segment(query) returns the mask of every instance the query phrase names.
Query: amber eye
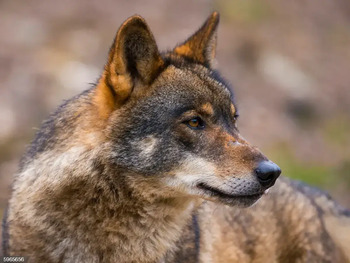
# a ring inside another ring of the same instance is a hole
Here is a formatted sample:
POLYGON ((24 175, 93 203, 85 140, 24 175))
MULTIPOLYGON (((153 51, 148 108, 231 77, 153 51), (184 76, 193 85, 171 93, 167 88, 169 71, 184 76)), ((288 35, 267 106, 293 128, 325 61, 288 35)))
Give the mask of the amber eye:
POLYGON ((202 129, 204 128, 204 124, 203 120, 199 117, 195 117, 185 123, 191 128, 194 129, 202 129))
POLYGON ((197 118, 195 118, 189 121, 188 122, 188 123, 191 127, 196 128, 199 126, 199 122, 197 118))

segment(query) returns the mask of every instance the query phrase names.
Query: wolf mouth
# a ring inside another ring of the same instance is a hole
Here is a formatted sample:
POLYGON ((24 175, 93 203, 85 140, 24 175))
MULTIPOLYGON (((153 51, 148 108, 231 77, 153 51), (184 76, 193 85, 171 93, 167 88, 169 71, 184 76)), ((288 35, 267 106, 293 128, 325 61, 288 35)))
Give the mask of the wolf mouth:
POLYGON ((204 183, 200 183, 196 185, 198 186, 197 187, 205 191, 210 193, 210 195, 215 196, 222 198, 227 198, 234 199, 232 198, 239 199, 257 199, 261 197, 264 193, 262 192, 246 195, 230 194, 223 192, 220 190, 216 188, 214 188, 204 183))

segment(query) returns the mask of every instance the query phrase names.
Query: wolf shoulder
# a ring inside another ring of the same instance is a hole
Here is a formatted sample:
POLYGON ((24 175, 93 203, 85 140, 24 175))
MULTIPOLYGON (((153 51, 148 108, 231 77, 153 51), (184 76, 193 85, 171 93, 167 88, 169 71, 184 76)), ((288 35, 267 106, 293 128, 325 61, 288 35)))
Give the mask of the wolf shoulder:
MULTIPOLYGON (((226 206, 220 206, 211 202, 205 202, 196 213, 197 227, 194 223, 189 226, 190 230, 185 231, 177 254, 181 255, 185 253, 180 247, 193 247, 192 253, 197 253, 201 262, 227 262, 224 260, 230 260, 234 262, 295 262, 299 260, 303 262, 347 262, 345 258, 350 256, 345 254, 348 248, 343 248, 344 244, 350 244, 347 235, 349 231, 350 219, 350 211, 337 204, 326 192, 298 181, 283 177, 276 181, 276 184, 269 193, 261 198, 256 204, 248 208, 238 208, 226 206), (200 240, 197 251, 195 243, 196 239, 200 240)), ((171 260, 165 262, 181 262, 171 260)))

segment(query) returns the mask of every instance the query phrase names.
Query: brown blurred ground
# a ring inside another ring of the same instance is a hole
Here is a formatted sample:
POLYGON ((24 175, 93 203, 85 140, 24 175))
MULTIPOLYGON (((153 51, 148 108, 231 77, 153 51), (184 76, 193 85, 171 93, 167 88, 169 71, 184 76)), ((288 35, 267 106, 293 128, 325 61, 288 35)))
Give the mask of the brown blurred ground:
POLYGON ((161 49, 170 49, 190 35, 214 9, 221 13, 221 22, 218 41, 218 67, 235 88, 241 116, 239 123, 242 134, 250 141, 258 146, 282 167, 285 175, 300 179, 327 190, 345 206, 350 207, 350 4, 348 0, 289 1, 221 0, 213 1, 205 0, 167 1, 163 0, 143 1, 82 0, 40 1, 1 0, 0 5, 0 218, 10 193, 10 184, 21 155, 43 119, 63 100, 82 91, 98 78, 106 58, 108 49, 120 24, 129 16, 138 13, 146 18, 161 49))

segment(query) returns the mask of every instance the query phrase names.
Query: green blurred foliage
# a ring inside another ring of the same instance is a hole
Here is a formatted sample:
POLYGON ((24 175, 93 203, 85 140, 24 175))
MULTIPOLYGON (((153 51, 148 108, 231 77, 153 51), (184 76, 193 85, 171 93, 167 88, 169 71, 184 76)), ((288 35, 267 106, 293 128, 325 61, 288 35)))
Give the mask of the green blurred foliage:
POLYGON ((272 16, 272 10, 269 5, 265 2, 250 0, 238 1, 234 1, 220 0, 215 2, 217 9, 221 11, 222 16, 229 20, 237 22, 246 23, 256 23, 269 18, 272 16))
MULTIPOLYGON (((323 128, 325 138, 327 141, 331 143, 341 147, 344 148, 344 144, 350 147, 350 116, 344 115, 338 115, 333 118, 328 120, 325 125, 324 130, 323 128)), ((346 148, 350 150, 350 149, 348 147, 346 148)))
POLYGON ((266 152, 269 157, 281 167, 283 175, 308 183, 312 185, 321 186, 332 184, 333 181, 331 177, 335 175, 331 168, 325 165, 318 163, 312 163, 305 161, 301 160, 294 155, 290 146, 286 143, 281 143, 276 145, 272 148, 266 152))

